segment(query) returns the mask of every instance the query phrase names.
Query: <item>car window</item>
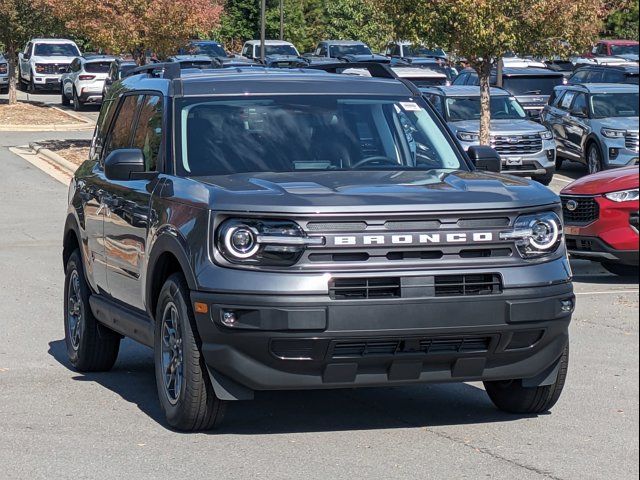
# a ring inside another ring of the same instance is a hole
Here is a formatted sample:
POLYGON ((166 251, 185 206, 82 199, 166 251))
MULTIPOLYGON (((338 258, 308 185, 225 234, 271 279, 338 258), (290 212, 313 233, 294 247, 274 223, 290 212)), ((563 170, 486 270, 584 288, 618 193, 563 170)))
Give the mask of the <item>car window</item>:
POLYGON ((115 149, 130 148, 131 132, 137 109, 138 96, 134 95, 127 95, 121 101, 121 105, 116 114, 106 146, 104 150, 103 159, 115 149))
POLYGON ((105 100, 102 104, 97 122, 95 131, 90 150, 89 157, 90 159, 95 161, 100 159, 103 148, 105 137, 114 114, 117 102, 113 100, 105 100))
POLYGON ((567 91, 562 98, 562 99, 559 105, 559 108, 563 109, 568 111, 570 107, 577 92, 573 91, 567 91))
POLYGON ((466 85, 472 85, 474 86, 479 85, 479 78, 477 74, 473 73, 470 73, 468 77, 466 83, 466 85))
POLYGON ((639 77, 638 73, 634 73, 636 74, 626 74, 623 83, 633 84, 638 85, 639 83, 639 77))
POLYGON ((590 100, 591 114, 593 118, 626 117, 635 117, 637 122, 639 111, 639 95, 637 91, 635 92, 607 93, 592 94, 590 100))
POLYGON ((215 99, 184 99, 179 102, 179 118, 180 158, 177 162, 180 174, 187 176, 227 175, 252 172, 299 172, 302 182, 306 171, 372 170, 433 170, 467 169, 465 162, 422 101, 414 101, 395 98, 327 95, 309 97, 305 96, 284 95, 275 97, 215 99))
POLYGON ((584 83, 587 77, 589 72, 586 70, 583 70, 575 72, 570 78, 569 81, 571 83, 584 83))
POLYGON ((572 113, 580 113, 587 114, 587 103, 586 94, 582 93, 576 93, 571 110, 572 113))
POLYGON ((250 48, 250 46, 249 45, 245 45, 243 48, 241 55, 247 57, 249 56, 250 48))
POLYGON ((602 81, 603 75, 603 71, 601 70, 592 70, 588 72, 586 79, 584 83, 601 83, 602 81))
POLYGON ((624 83, 624 76, 623 72, 616 70, 606 70, 603 74, 602 81, 605 83, 624 83))
POLYGON ((428 101, 429 101, 436 111, 437 111, 442 115, 444 115, 442 102, 442 98, 440 95, 433 94, 429 94, 425 95, 425 96, 428 101))
POLYGON ((163 107, 162 98, 158 95, 147 95, 142 98, 136 131, 133 138, 132 147, 141 149, 144 155, 146 171, 156 171, 159 152, 162 139, 163 113, 163 107))
POLYGON ((65 56, 70 57, 79 56, 80 52, 75 45, 66 43, 42 43, 35 45, 34 54, 36 56, 65 56))
POLYGON ((110 61, 106 60, 107 61, 91 62, 85 63, 85 71, 89 73, 108 73, 110 65, 110 61))
POLYGON ((461 73, 454 79, 453 84, 454 85, 464 85, 468 75, 467 73, 461 73))
POLYGON ((606 55, 607 53, 606 45, 601 43, 597 45, 596 52, 597 55, 606 55))

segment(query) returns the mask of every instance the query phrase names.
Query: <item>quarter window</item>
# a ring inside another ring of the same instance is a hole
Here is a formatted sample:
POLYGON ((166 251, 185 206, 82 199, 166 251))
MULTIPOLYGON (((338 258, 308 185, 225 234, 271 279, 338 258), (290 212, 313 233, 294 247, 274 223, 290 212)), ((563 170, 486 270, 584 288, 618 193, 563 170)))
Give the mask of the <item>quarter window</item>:
POLYGON ((157 167, 157 161, 160 149, 162 138, 162 129, 163 115, 162 100, 160 96, 154 95, 146 95, 143 99, 133 140, 132 148, 138 148, 142 150, 145 160, 146 171, 156 171, 157 167))
POLYGON ((567 91, 563 97, 562 98, 559 108, 560 108, 564 110, 569 110, 570 107, 576 94, 576 92, 572 91, 567 91))

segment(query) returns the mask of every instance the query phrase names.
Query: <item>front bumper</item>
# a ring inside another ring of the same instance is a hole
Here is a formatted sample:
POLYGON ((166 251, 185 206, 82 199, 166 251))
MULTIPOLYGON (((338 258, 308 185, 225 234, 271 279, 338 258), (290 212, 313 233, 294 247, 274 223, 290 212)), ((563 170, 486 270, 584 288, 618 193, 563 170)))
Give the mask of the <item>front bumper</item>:
POLYGON ((32 77, 35 86, 42 88, 48 88, 55 89, 60 87, 61 75, 49 74, 34 74, 32 77))
POLYGON ((616 139, 600 136, 603 154, 605 157, 607 167, 621 167, 634 165, 638 164, 639 158, 639 152, 637 147, 629 148, 626 138, 620 138, 616 139))
MULTIPOLYGON (((542 150, 532 154, 518 154, 512 155, 500 154, 502 162, 502 172, 507 173, 512 175, 523 176, 544 175, 555 170, 556 150, 555 142, 552 140, 544 140, 542 150)), ((459 140, 466 152, 471 145, 479 145, 476 143, 471 143, 463 142, 459 140)))
POLYGON ((195 313, 204 358, 216 385, 229 384, 249 390, 314 389, 343 387, 391 385, 424 382, 459 382, 475 380, 498 380, 536 377, 554 365, 568 341, 568 329, 574 302, 572 284, 567 282, 543 287, 509 288, 498 294, 477 296, 351 300, 333 300, 327 295, 267 295, 223 294, 193 291, 191 300, 208 305, 208 313, 195 313), (223 323, 225 313, 233 312, 236 320, 232 328, 223 323))

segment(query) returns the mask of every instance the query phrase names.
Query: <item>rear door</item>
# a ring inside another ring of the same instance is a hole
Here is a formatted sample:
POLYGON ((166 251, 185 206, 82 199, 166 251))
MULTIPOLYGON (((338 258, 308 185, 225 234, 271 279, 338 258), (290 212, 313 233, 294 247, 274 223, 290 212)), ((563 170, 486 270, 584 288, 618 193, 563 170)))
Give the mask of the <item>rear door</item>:
POLYGON ((124 96, 122 100, 105 155, 118 148, 137 148, 143 151, 146 166, 145 173, 126 181, 110 181, 104 232, 105 249, 107 261, 107 280, 110 294, 114 299, 144 311, 144 273, 147 257, 147 237, 151 221, 150 204, 153 193, 159 184, 157 177, 157 164, 163 138, 163 98, 161 94, 149 93, 124 96))
POLYGON ((577 92, 573 90, 567 90, 560 96, 559 96, 555 104, 549 110, 549 119, 550 127, 553 132, 558 152, 562 153, 563 155, 569 153, 567 142, 567 133, 566 129, 569 115, 569 111, 577 92))
POLYGON ((585 140, 589 130, 588 123, 588 116, 587 95, 583 92, 577 92, 572 102, 569 112, 565 120, 565 132, 566 138, 565 143, 567 151, 573 158, 584 158, 583 145, 583 141, 585 140))

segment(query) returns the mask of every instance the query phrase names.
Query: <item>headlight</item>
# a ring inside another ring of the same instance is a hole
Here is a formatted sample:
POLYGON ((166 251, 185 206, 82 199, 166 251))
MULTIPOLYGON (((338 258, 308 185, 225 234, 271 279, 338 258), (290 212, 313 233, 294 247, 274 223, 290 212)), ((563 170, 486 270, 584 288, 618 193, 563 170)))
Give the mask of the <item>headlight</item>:
POLYGON ((602 128, 601 131, 602 135, 608 138, 624 138, 627 131, 623 130, 612 129, 606 128, 602 128))
POLYGON ((626 190, 608 193, 604 195, 606 198, 615 202, 624 202, 637 201, 639 198, 639 189, 638 188, 634 189, 626 190))
POLYGON ((554 253, 560 247, 562 240, 562 226, 558 215, 552 212, 547 212, 538 214, 524 215, 517 218, 513 230, 508 232, 502 232, 499 237, 503 240, 514 240, 519 253, 524 258, 537 258, 554 253))
POLYGON ((231 219, 223 222, 217 230, 216 239, 216 245, 218 250, 226 260, 233 263, 269 266, 290 266, 296 263, 306 248, 315 245, 324 245, 324 237, 308 237, 296 222, 274 220, 268 221, 249 219, 231 219))
POLYGON ((43 73, 45 70, 45 66, 40 64, 36 64, 36 65, 35 69, 37 73, 43 73))
POLYGON ((540 137, 544 140, 551 140, 553 139, 553 135, 551 131, 547 130, 544 130, 546 131, 540 133, 540 137))
POLYGON ((457 131, 457 138, 462 141, 467 142, 475 142, 479 141, 479 134, 468 132, 463 131, 459 131, 458 133, 457 131))

